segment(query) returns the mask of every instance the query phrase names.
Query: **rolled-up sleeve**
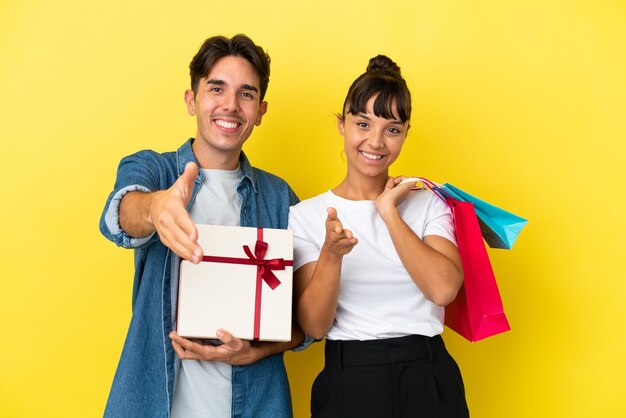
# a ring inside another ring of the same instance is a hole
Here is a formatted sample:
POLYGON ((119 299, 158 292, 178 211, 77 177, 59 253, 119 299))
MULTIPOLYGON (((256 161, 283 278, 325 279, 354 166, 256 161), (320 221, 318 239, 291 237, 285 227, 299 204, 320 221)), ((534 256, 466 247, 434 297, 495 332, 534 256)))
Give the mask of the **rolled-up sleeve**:
POLYGON ((105 237, 120 246, 126 248, 135 248, 146 245, 157 237, 154 232, 144 237, 131 237, 121 227, 119 221, 119 212, 121 200, 127 193, 136 191, 143 192, 151 192, 162 188, 160 183, 158 154, 151 151, 142 151, 122 159, 118 167, 115 185, 106 202, 100 221, 100 230, 105 237))

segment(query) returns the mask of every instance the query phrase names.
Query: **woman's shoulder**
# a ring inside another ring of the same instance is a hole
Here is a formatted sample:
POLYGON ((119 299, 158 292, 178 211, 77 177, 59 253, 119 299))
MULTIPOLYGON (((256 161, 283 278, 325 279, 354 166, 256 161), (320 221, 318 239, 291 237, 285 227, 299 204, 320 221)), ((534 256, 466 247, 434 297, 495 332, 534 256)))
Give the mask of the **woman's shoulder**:
POLYGON ((322 206, 328 205, 330 198, 330 191, 327 191, 316 196, 305 199, 301 201, 297 204, 292 207, 292 210, 299 211, 306 211, 310 210, 315 209, 322 206))
POLYGON ((410 205, 421 206, 427 206, 431 203, 432 199, 436 199, 438 197, 430 190, 424 189, 415 190, 410 192, 405 202, 410 205))
POLYGON ((438 196, 430 190, 417 190, 410 193, 406 200, 402 203, 406 210, 425 212, 439 212, 449 210, 448 205, 438 196))
POLYGON ((306 230, 310 231, 312 227, 315 231, 321 224, 323 230, 324 219, 327 217, 327 208, 329 205, 327 201, 326 193, 321 194, 301 201, 297 204, 290 207, 289 216, 289 227, 295 231, 297 231, 301 234, 306 230))

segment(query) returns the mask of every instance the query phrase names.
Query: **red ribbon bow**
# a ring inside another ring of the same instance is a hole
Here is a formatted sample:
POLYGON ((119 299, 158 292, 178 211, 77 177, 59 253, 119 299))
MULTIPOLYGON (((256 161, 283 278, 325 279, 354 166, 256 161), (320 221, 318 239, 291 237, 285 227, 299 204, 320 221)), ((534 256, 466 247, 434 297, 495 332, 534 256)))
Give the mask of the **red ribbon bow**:
POLYGON ((273 291, 281 283, 271 270, 284 270, 286 265, 284 259, 280 258, 266 260, 265 257, 268 247, 267 243, 257 239, 255 247, 255 252, 253 255, 248 245, 244 245, 243 248, 246 254, 257 266, 257 278, 260 279, 262 278, 273 291))

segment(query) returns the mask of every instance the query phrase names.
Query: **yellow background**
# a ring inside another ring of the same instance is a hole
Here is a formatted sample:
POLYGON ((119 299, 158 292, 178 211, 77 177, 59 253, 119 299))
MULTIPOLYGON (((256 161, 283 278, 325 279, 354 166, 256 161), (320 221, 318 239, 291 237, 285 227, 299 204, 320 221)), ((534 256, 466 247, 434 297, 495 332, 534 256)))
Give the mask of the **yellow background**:
MULTIPOLYGON (((626 6, 623 0, 569 1, 538 0, 518 1, 423 0, 282 2, 276 0, 227 2, 190 1, 0 1, 0 117, 2 200, 0 207, 0 256, 2 339, 0 347, 0 417, 80 417, 101 416, 130 318, 132 254, 103 239, 98 230, 99 216, 120 158, 139 149, 172 150, 195 132, 194 120, 186 114, 182 95, 188 84, 188 63, 203 40, 210 35, 243 32, 268 49, 272 59, 268 114, 245 147, 255 165, 287 178, 302 199, 313 196, 340 182, 345 170, 334 119, 351 81, 364 70, 370 56, 385 52, 400 64, 415 98, 412 125, 405 148, 392 173, 428 176, 435 181, 448 181, 531 220, 512 251, 489 250, 513 331, 472 345, 446 329, 445 340, 463 370, 469 404, 473 417, 626 417, 626 334, 624 258, 624 163, 626 128, 626 6)), ((303 353, 286 355, 297 417, 307 417, 310 384, 322 363, 322 343, 303 353)))

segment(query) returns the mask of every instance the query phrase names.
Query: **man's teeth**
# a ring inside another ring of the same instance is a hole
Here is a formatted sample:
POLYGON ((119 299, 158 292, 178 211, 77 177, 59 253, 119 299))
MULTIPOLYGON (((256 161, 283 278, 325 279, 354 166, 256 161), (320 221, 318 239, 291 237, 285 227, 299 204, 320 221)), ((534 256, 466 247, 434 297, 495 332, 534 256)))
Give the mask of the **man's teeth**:
POLYGON ((219 120, 215 120, 215 123, 221 127, 229 129, 233 129, 237 127, 238 125, 238 123, 234 122, 230 122, 219 120))
POLYGON ((371 154, 361 151, 362 155, 369 159, 378 160, 382 159, 383 157, 383 155, 377 155, 371 154))

